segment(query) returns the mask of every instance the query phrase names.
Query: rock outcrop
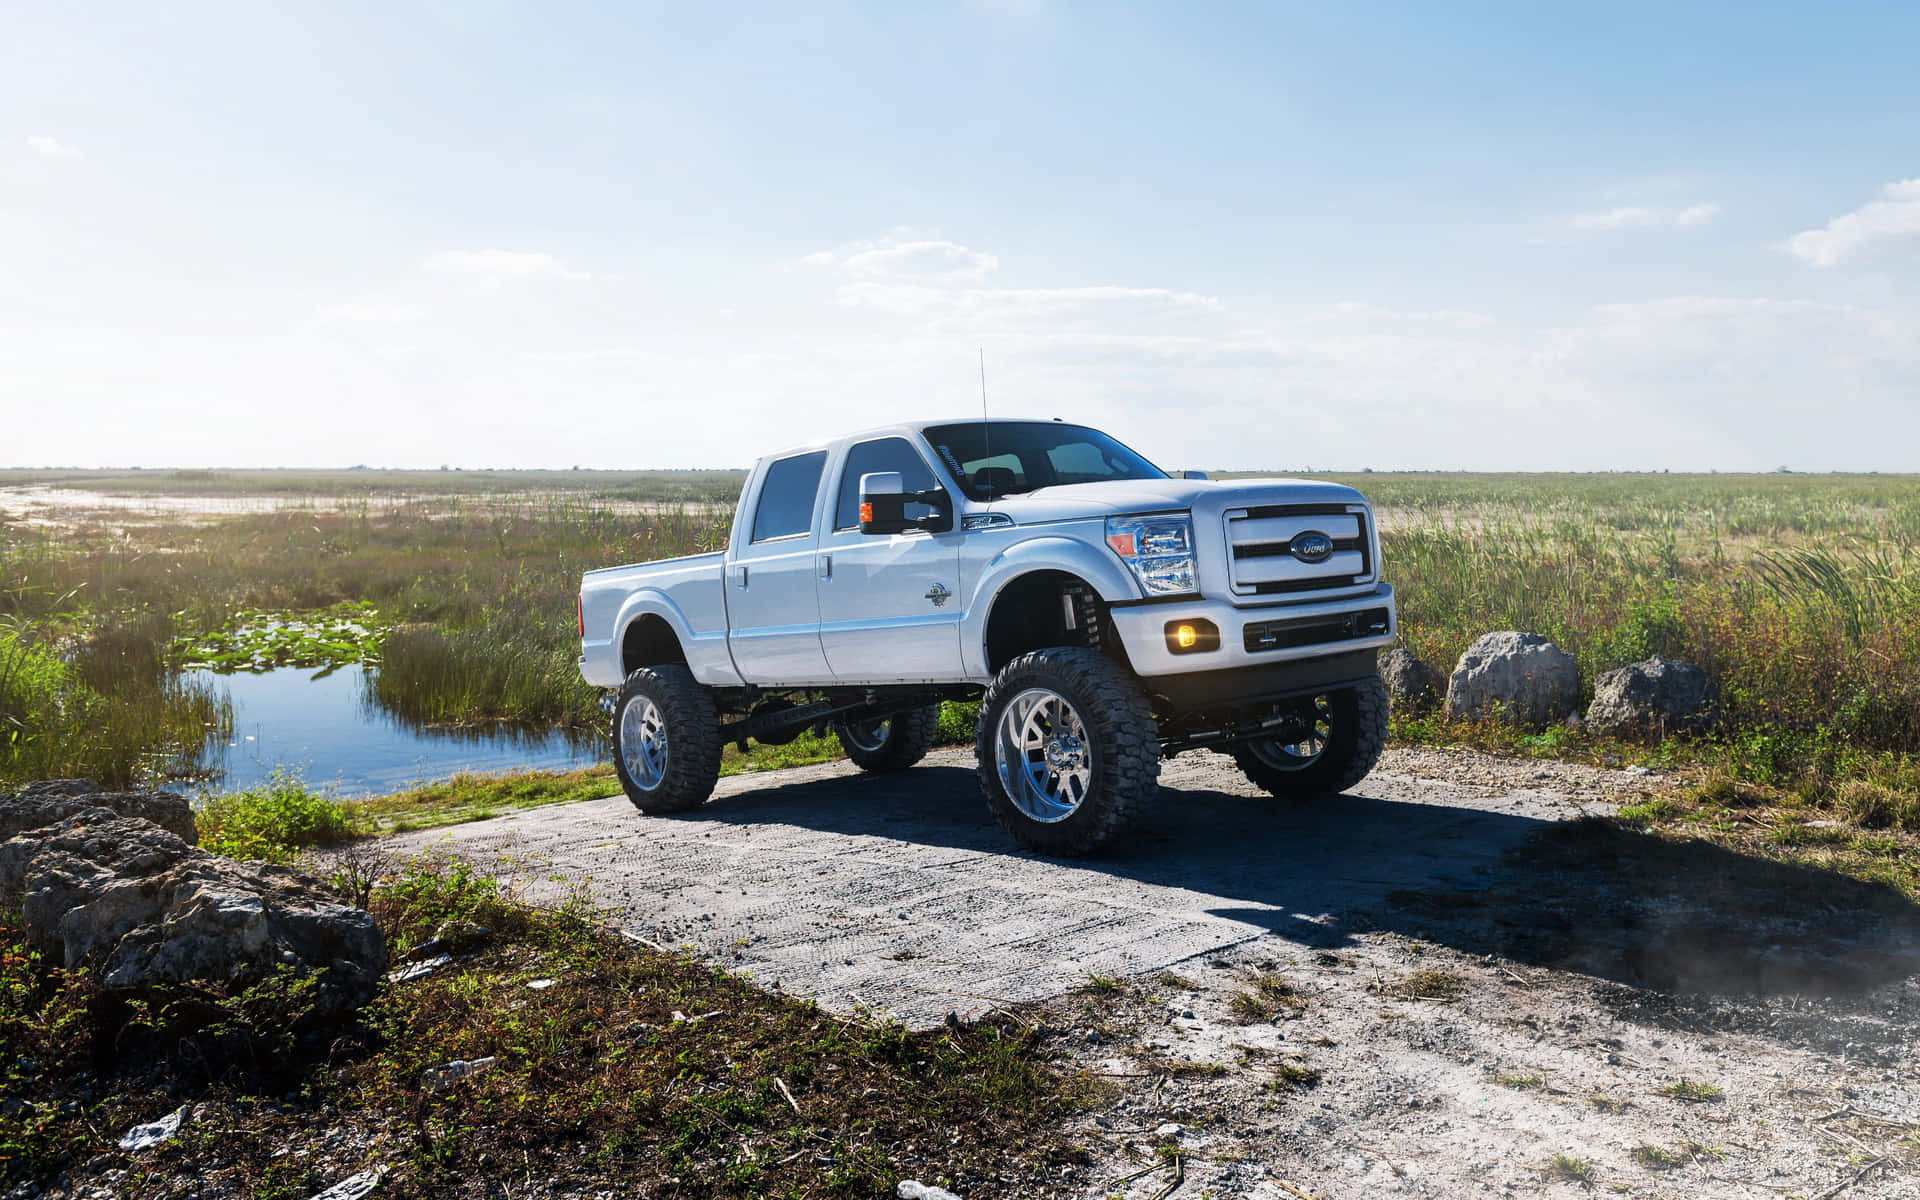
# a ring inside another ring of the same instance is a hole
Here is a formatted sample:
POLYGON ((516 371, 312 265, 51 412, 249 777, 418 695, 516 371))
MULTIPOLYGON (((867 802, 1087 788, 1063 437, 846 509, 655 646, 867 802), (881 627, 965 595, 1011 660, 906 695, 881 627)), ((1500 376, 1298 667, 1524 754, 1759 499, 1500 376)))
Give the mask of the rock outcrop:
POLYGON ((90 808, 106 809, 118 815, 145 819, 172 833, 191 845, 199 841, 189 801, 181 794, 159 791, 113 792, 102 790, 96 782, 84 778, 29 782, 10 796, 0 797, 0 840, 26 830, 46 826, 90 808))
POLYGON ((1448 682, 1445 710, 1450 717, 1472 720, 1497 718, 1536 728, 1564 719, 1576 710, 1580 698, 1576 661, 1543 636, 1513 631, 1484 634, 1465 651, 1448 682))
POLYGON ((1394 648, 1379 657, 1379 669, 1393 709, 1404 712, 1416 712, 1431 708, 1441 699, 1445 681, 1439 672, 1405 648, 1394 648))
POLYGON ((125 815, 91 801, 116 794, 74 794, 38 798, 15 795, 0 806, 0 832, 10 836, 0 844, 0 901, 18 906, 29 940, 67 967, 89 969, 108 990, 135 990, 155 985, 200 982, 246 985, 283 966, 304 975, 316 973, 315 1014, 326 1018, 365 1004, 387 966, 384 939, 369 912, 340 904, 321 883, 293 869, 214 856, 145 817, 125 815), (43 815, 61 810, 51 821, 19 829, 37 803, 43 815))
POLYGON ((1718 718, 1718 688, 1702 669, 1690 664, 1657 656, 1599 675, 1586 719, 1589 728, 1600 732, 1648 734, 1704 731, 1712 726, 1718 718))

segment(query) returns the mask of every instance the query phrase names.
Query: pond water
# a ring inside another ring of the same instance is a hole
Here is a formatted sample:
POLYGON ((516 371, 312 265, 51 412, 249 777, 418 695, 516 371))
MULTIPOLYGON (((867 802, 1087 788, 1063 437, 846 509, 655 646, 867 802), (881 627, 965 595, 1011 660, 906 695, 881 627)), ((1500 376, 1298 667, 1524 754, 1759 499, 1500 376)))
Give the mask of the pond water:
POLYGON ((232 741, 209 746, 208 765, 226 771, 216 790, 238 791, 264 781, 276 767, 294 769, 314 788, 330 788, 342 798, 393 793, 417 783, 444 780, 457 773, 581 767, 606 760, 604 748, 591 739, 577 743, 558 731, 495 726, 478 729, 412 728, 365 698, 362 667, 351 665, 319 678, 309 668, 283 668, 255 674, 188 673, 188 678, 227 694, 235 710, 232 741))

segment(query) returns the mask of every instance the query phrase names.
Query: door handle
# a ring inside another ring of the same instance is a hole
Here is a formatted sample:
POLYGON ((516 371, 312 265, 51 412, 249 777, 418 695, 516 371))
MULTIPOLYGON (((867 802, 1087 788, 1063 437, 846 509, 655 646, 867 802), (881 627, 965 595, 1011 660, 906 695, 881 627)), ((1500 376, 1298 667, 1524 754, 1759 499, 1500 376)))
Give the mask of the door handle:
POLYGON ((824 552, 821 556, 820 578, 824 579, 831 580, 832 576, 832 555, 824 552))
POLYGON ((743 590, 747 588, 749 583, 749 568, 745 565, 741 565, 738 569, 739 573, 738 578, 738 586, 743 590))

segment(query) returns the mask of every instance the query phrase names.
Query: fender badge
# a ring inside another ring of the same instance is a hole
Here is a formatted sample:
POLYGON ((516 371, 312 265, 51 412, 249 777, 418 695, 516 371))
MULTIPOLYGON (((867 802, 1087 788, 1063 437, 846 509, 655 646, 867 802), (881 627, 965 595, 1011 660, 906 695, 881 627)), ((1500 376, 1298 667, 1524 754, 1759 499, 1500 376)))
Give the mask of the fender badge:
POLYGON ((942 607, 950 597, 952 593, 940 583, 936 582, 925 595, 926 599, 930 600, 936 608, 942 607))

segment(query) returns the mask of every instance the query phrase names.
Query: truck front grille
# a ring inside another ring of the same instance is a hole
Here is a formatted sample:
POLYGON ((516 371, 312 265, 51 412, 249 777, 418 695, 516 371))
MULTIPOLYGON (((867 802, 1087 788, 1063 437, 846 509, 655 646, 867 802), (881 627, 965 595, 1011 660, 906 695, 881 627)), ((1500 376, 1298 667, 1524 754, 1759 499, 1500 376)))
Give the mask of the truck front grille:
POLYGON ((1376 608, 1329 618, 1312 618, 1249 623, 1244 628, 1244 647, 1249 652, 1258 652, 1329 643, 1383 635, 1390 631, 1390 616, 1387 608, 1376 608))
POLYGON ((1309 592, 1358 586, 1374 581, 1367 511, 1363 505, 1293 504, 1227 510, 1225 516, 1231 590, 1238 596, 1257 596, 1309 592), (1316 532, 1331 541, 1331 551, 1322 561, 1314 562, 1299 553, 1299 540, 1316 532))

